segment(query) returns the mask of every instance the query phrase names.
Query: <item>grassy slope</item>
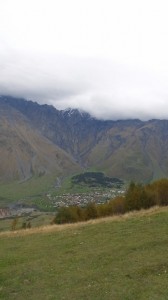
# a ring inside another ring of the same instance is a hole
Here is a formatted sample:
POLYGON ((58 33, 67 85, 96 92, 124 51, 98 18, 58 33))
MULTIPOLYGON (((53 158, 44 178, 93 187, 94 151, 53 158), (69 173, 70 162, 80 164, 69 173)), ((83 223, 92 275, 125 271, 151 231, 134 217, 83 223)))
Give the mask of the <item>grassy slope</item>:
MULTIPOLYGON (((65 193, 82 193, 93 192, 93 188, 86 185, 72 185, 71 180, 71 176, 68 176, 64 179, 60 188, 53 188, 56 184, 58 177, 56 173, 52 175, 37 177, 35 177, 22 183, 15 182, 6 184, 0 184, 0 207, 8 206, 9 204, 17 202, 22 202, 29 205, 35 204, 41 209, 48 211, 53 210, 53 207, 48 199, 44 194, 49 193, 53 196, 57 195, 61 195, 65 193)), ((103 190, 105 188, 99 187, 103 190)))
MULTIPOLYGON (((32 228, 36 227, 49 225, 53 219, 55 214, 54 212, 33 212, 33 213, 18 217, 18 221, 16 226, 16 230, 18 230, 22 228, 22 225, 25 221, 26 223, 30 222, 32 228)), ((9 217, 11 218, 0 219, 0 233, 3 232, 11 230, 14 218, 15 217, 9 217)))
POLYGON ((50 206, 50 203, 44 194, 49 193, 53 195, 61 195, 64 193, 79 193, 92 191, 89 187, 85 186, 83 187, 79 185, 75 186, 72 186, 71 181, 71 176, 69 176, 62 182, 62 186, 58 189, 54 187, 56 183, 57 179, 57 173, 52 175, 38 177, 34 177, 31 179, 22 183, 15 182, 6 184, 0 184, 0 207, 3 207, 15 202, 23 200, 22 202, 30 205, 35 204, 41 209, 49 210, 50 206))
POLYGON ((35 177, 31 179, 20 184, 16 182, 7 184, 0 185, 0 207, 8 206, 9 204, 18 202, 22 202, 29 205, 35 204, 36 205, 41 209, 48 210, 50 210, 50 204, 48 200, 45 195, 45 193, 49 191, 53 186, 56 180, 57 176, 49 176, 35 177))
POLYGON ((4 234, 0 234, 0 299, 15 299, 19 300, 24 299, 51 299, 74 299, 101 299, 128 300, 143 299, 168 299, 167 292, 168 268, 168 226, 167 222, 168 216, 168 208, 153 210, 147 212, 120 218, 110 218, 85 224, 58 226, 48 227, 41 231, 37 229, 32 231, 4 234))
POLYGON ((46 192, 54 181, 53 176, 43 176, 41 177, 35 177, 22 183, 14 182, 6 184, 1 184, 0 187, 0 196, 5 198, 8 199, 10 200, 8 201, 13 201, 17 200, 21 198, 27 197, 46 192))

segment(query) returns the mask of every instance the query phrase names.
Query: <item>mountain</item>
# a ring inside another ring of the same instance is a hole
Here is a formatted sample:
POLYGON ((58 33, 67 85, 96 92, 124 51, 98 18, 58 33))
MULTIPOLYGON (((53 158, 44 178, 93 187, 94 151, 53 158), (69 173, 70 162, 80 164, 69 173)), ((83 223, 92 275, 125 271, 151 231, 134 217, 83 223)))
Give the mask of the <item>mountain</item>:
POLYGON ((99 140, 102 136, 106 128, 110 128, 112 122, 100 121, 93 118, 87 113, 78 111, 77 109, 73 110, 71 109, 62 111, 56 110, 53 106, 45 105, 40 105, 34 102, 30 101, 26 101, 23 99, 15 99, 11 97, 1 97, 0 101, 14 108, 28 118, 33 126, 41 132, 43 136, 44 136, 73 156, 81 165, 85 165, 85 159, 82 159, 85 154, 90 151, 99 140))
POLYGON ((0 155, 1 159, 0 170, 0 181, 25 180, 30 178, 33 176, 40 176, 49 174, 54 172, 61 175, 68 171, 68 173, 79 170, 81 169, 74 160, 73 158, 41 134, 31 123, 26 117, 17 110, 0 100, 0 155))
POLYGON ((34 102, 5 96, 0 96, 1 129, 0 134, 1 135, 0 148, 5 158, 1 168, 0 176, 3 177, 4 170, 10 178, 15 177, 25 178, 34 174, 41 174, 54 171, 66 174, 67 170, 72 173, 76 170, 91 169, 102 171, 111 176, 127 180, 149 181, 158 178, 168 176, 168 120, 152 120, 148 121, 134 120, 125 120, 111 121, 98 120, 92 117, 88 113, 74 109, 69 109, 61 111, 49 105, 40 105, 34 102), (9 167, 14 164, 14 171, 9 167), (55 158, 59 155, 59 159, 55 158))

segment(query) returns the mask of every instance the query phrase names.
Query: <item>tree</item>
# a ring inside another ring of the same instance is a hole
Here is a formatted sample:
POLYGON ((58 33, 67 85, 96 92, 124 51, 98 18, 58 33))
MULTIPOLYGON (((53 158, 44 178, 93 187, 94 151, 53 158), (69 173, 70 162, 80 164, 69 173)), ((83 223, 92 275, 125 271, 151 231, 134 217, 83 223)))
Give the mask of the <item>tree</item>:
POLYGON ((94 219, 98 217, 98 213, 97 206, 96 207, 95 203, 92 202, 88 204, 85 211, 86 213, 86 218, 87 220, 92 219, 94 219))
POLYGON ((156 203, 156 199, 155 201, 156 196, 156 192, 155 192, 153 187, 152 190, 150 185, 146 186, 144 186, 141 184, 139 184, 131 183, 126 193, 125 200, 125 205, 126 211, 137 210, 144 208, 145 209, 149 208, 155 205, 156 203))
POLYGON ((17 216, 13 219, 11 226, 11 230, 14 230, 12 231, 16 230, 16 226, 17 226, 19 220, 17 216))

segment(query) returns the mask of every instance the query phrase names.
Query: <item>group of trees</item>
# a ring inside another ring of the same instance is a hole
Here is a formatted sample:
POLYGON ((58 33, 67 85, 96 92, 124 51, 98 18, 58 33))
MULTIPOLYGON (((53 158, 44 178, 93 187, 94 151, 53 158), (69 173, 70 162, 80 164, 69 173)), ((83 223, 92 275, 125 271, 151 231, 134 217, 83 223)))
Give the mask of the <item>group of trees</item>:
POLYGON ((89 204, 85 207, 74 206, 64 207, 60 208, 52 223, 60 224, 67 223, 71 223, 89 220, 89 219, 93 219, 112 215, 123 214, 130 211, 143 209, 147 209, 153 206, 157 205, 161 206, 168 205, 168 179, 163 179, 156 181, 151 184, 146 185, 138 184, 131 182, 125 195, 126 196, 117 197, 111 200, 106 203, 97 205, 98 204, 92 203, 89 204))
POLYGON ((26 222, 25 221, 23 222, 22 223, 20 228, 18 226, 19 222, 19 218, 17 216, 12 220, 11 229, 13 231, 17 230, 15 229, 30 229, 31 228, 31 224, 30 221, 26 222))
POLYGON ((101 186, 104 187, 119 187, 123 186, 124 183, 122 179, 109 177, 104 175, 104 173, 100 172, 85 172, 74 176, 73 176, 71 180, 72 184, 78 184, 87 185, 91 187, 101 186))

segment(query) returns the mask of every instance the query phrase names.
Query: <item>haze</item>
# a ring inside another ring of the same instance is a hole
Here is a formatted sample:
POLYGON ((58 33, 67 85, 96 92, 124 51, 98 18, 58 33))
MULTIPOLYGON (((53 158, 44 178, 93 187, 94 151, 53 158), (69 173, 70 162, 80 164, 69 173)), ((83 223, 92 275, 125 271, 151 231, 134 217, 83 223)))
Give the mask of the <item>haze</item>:
POLYGON ((140 1, 126 0, 111 1, 105 0, 90 1, 70 0, 33 0, 0 0, 0 94, 22 97, 42 103, 52 104, 59 109, 64 109, 68 107, 84 109, 96 117, 104 119, 139 118, 144 120, 154 118, 168 118, 168 20, 167 16, 168 6, 167 1, 156 1, 144 0, 140 1))

